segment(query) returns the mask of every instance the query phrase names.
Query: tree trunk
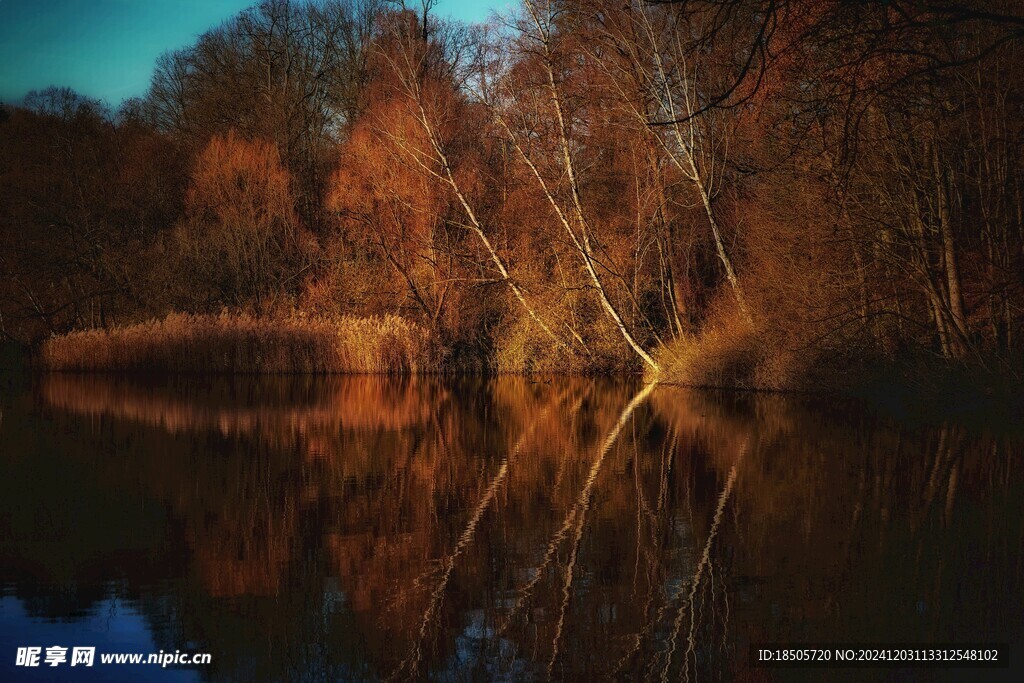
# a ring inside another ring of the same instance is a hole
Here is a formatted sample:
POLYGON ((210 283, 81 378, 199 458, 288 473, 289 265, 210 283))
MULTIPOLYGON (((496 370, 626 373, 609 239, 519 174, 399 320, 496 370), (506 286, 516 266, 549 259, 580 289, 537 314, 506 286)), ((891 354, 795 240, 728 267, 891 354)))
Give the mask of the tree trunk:
POLYGON ((970 337, 964 310, 964 304, 956 249, 950 215, 949 198, 946 183, 946 174, 940 164, 937 145, 933 145, 933 159, 939 216, 939 223, 942 246, 943 260, 951 317, 956 333, 964 344, 969 343, 970 337))

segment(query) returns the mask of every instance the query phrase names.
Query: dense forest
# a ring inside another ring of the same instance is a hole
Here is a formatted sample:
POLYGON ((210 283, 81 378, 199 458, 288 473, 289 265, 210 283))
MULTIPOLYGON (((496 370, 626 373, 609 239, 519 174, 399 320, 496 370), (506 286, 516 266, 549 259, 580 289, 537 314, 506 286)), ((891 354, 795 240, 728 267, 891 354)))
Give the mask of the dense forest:
POLYGON ((58 367, 152 363, 154 339, 174 340, 192 358, 207 332, 222 341, 236 328, 262 343, 245 365, 268 363, 266 348, 303 347, 303 362, 279 350, 280 368, 317 368, 317 334, 343 327, 349 337, 378 335, 379 353, 342 367, 386 368, 397 339, 417 358, 401 367, 535 371, 643 371, 663 379, 708 385, 796 388, 847 383, 871 370, 953 368, 1021 379, 1024 312, 1024 13, 1014 0, 955 3, 938 0, 528 0, 484 25, 465 25, 438 17, 433 0, 388 3, 377 0, 267 0, 159 60, 146 96, 126 101, 115 111, 66 89, 47 88, 0 112, 0 333, 7 342, 35 348, 47 339, 58 367))

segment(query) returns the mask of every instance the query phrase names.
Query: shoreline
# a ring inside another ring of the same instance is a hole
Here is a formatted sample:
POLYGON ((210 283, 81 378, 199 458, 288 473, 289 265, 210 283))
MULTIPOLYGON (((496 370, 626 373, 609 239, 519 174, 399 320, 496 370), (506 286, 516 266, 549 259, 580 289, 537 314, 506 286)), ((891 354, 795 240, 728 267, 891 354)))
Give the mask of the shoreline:
MULTIPOLYGON (((860 385, 828 388, 764 388, 744 386, 700 385, 668 379, 652 381, 659 388, 677 389, 704 393, 804 401, 820 400, 846 402, 899 419, 926 424, 949 419, 986 427, 996 424, 1015 425, 1024 417, 1024 390, 993 389, 963 382, 954 385, 945 384, 947 390, 932 389, 923 390, 904 381, 893 381, 883 386, 866 382, 860 385)), ((54 369, 30 367, 22 373, 33 380, 53 376, 111 379, 172 378, 186 380, 312 380, 378 378, 399 381, 416 378, 429 378, 441 380, 477 379, 487 381, 502 378, 521 378, 533 384, 550 384, 554 379, 634 380, 648 384, 642 373, 627 371, 599 372, 571 372, 543 371, 530 373, 488 370, 473 371, 464 369, 408 372, 373 372, 181 371, 126 369, 54 369)), ((0 369, 0 375, 10 372, 0 369)))
POLYGON ((975 364, 946 362, 920 353, 892 359, 849 358, 794 366, 765 386, 758 357, 739 354, 702 354, 698 342, 683 350, 690 365, 675 364, 679 341, 651 350, 664 361, 661 373, 641 372, 625 362, 593 366, 552 363, 552 356, 541 357, 525 367, 505 368, 483 351, 459 355, 435 338, 432 331, 396 315, 315 317, 296 314, 284 317, 254 316, 246 314, 203 314, 173 313, 159 319, 106 329, 79 330, 51 337, 35 348, 4 344, 0 373, 130 376, 233 377, 433 376, 445 378, 519 376, 530 378, 557 377, 631 378, 647 383, 694 390, 810 398, 819 397, 856 400, 899 414, 938 410, 945 414, 1024 415, 1024 385, 1013 378, 1020 373, 1001 360, 1010 370, 999 374, 986 366, 987 358, 975 364), (687 375, 709 381, 687 381, 687 375))

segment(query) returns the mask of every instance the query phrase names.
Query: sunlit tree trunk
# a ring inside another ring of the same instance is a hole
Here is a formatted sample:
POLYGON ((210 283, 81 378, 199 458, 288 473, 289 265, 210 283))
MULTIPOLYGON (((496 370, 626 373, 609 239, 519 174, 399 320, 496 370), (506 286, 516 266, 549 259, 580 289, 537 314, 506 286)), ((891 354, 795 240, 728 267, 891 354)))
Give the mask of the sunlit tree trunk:
MULTIPOLYGON (((557 336, 529 302, 520 286, 513 279, 505 262, 484 230, 484 226, 455 173, 438 131, 427 111, 424 103, 421 79, 422 63, 412 53, 415 47, 406 45, 404 53, 391 58, 395 73, 401 81, 402 88, 413 104, 415 117, 430 146, 429 152, 425 155, 419 150, 410 149, 408 145, 396 136, 391 137, 398 146, 404 149, 423 170, 446 185, 455 196, 468 221, 468 226, 485 250, 503 280, 528 315, 559 348, 571 352, 572 348, 557 336)), ((427 3, 423 3, 425 14, 427 3)))
MULTIPOLYGON (((626 10, 631 15, 630 35, 608 34, 631 63, 631 71, 640 88, 654 97, 659 112, 651 112, 637 100, 638 94, 624 87, 614 69, 604 68, 619 95, 642 128, 648 132, 670 161, 694 187, 707 220, 715 250, 742 316, 751 323, 751 316, 714 207, 716 166, 725 162, 715 157, 720 153, 718 145, 727 145, 729 140, 710 140, 701 127, 714 125, 708 120, 717 112, 702 109, 697 102, 698 86, 695 80, 696 70, 690 71, 681 47, 689 38, 678 34, 678 28, 671 29, 669 36, 660 31, 651 13, 659 8, 650 9, 642 4, 637 7, 627 5, 626 10), (662 113, 667 117, 668 140, 664 134, 665 127, 650 124, 662 113), (665 42, 674 42, 676 47, 666 46, 665 42)), ((722 138, 728 135, 723 132, 715 132, 722 138)))
POLYGON ((546 86, 555 118, 562 167, 566 175, 570 193, 572 220, 563 210, 538 168, 508 125, 501 120, 502 125, 513 140, 514 145, 530 168, 583 261, 587 273, 599 296, 602 306, 626 342, 645 364, 656 371, 660 370, 657 362, 643 348, 632 334, 610 296, 595 267, 593 246, 588 223, 580 194, 580 187, 576 168, 571 151, 560 92, 555 77, 551 49, 552 29, 550 2, 542 8, 533 0, 528 0, 525 4, 537 33, 533 38, 539 41, 542 47, 542 60, 546 86))

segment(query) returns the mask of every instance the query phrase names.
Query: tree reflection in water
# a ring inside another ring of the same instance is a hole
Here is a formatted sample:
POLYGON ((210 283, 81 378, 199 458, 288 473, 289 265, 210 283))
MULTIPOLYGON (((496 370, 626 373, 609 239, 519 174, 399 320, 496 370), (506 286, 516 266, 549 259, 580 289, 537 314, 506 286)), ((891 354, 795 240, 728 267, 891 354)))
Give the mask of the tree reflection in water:
MULTIPOLYGON (((747 669, 751 641, 1020 641, 1022 590, 1021 440, 1019 434, 952 424, 902 424, 845 404, 776 396, 710 393, 586 378, 210 378, 142 379, 52 375, 3 403, 0 564, 6 594, 24 605, 24 619, 82 623, 114 598, 142 613, 159 648, 210 651, 214 661, 201 675, 215 680, 378 679, 523 679, 768 680, 801 672, 747 669)), ((886 679, 887 670, 858 670, 849 680, 886 679)), ((3 630, 16 633, 19 620, 4 616, 3 630)))

